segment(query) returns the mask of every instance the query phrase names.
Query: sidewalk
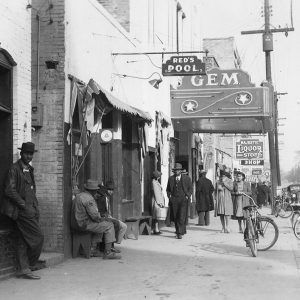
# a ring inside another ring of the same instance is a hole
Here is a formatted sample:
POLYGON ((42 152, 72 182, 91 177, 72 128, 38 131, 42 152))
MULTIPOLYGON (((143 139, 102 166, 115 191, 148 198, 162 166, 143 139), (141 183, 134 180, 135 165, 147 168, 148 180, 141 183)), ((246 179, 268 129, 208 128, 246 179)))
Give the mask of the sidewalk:
MULTIPOLYGON (((298 298, 300 293, 300 273, 299 269, 300 255, 300 242, 294 236, 292 232, 289 219, 274 218, 280 230, 279 238, 274 247, 267 251, 258 253, 258 257, 252 257, 249 249, 245 247, 242 234, 238 234, 238 225, 236 221, 231 220, 231 234, 220 233, 221 226, 219 218, 214 218, 212 213, 211 218, 211 225, 207 227, 200 227, 195 225, 196 219, 190 221, 187 234, 180 240, 175 239, 174 227, 162 227, 163 235, 141 235, 138 240, 127 239, 121 244, 122 256, 121 261, 109 261, 98 258, 87 259, 83 258, 70 259, 56 266, 41 270, 36 272, 43 278, 38 281, 12 278, 0 283, 0 298, 10 300, 61 299, 79 300, 100 299, 124 300, 155 299, 178 299, 182 300, 191 299, 265 299, 269 298, 281 300, 291 297, 298 298)), ((263 214, 268 215, 270 210, 263 208, 263 214)))

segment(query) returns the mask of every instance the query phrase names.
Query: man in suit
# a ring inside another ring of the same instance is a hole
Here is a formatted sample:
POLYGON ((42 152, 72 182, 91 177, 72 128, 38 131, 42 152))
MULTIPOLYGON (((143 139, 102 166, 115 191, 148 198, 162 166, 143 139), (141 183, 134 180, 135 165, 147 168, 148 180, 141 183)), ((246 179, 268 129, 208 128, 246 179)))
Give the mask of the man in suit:
POLYGON ((187 217, 189 201, 192 194, 192 183, 190 178, 188 175, 182 174, 183 172, 182 165, 179 163, 175 163, 175 167, 173 169, 174 175, 170 176, 168 181, 167 188, 167 195, 169 199, 169 204, 171 212, 171 221, 174 221, 176 230, 176 239, 182 239, 182 237, 186 232, 187 217))

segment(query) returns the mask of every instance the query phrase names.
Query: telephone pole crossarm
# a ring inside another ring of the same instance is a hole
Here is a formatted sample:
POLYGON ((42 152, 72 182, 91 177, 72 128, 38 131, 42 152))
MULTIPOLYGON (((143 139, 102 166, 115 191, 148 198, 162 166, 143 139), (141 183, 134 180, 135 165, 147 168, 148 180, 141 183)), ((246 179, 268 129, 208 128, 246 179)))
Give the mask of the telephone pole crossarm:
MULTIPOLYGON (((277 28, 269 29, 268 32, 274 33, 281 32, 286 33, 292 31, 294 31, 294 28, 290 28, 286 27, 287 28, 281 28, 275 29, 277 28)), ((251 30, 247 31, 241 31, 242 36, 243 35, 248 34, 262 34, 266 32, 265 30, 251 30)))

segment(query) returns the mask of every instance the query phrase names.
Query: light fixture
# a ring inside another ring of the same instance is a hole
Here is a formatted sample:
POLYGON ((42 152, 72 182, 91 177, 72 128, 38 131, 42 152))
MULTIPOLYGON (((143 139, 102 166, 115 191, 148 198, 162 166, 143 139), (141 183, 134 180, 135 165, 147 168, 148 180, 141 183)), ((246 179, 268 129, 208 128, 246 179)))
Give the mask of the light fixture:
POLYGON ((150 85, 157 89, 159 88, 159 85, 162 81, 161 75, 157 72, 153 72, 149 77, 142 77, 130 75, 124 74, 113 73, 113 75, 115 75, 123 78, 130 77, 128 78, 145 79, 149 79, 154 75, 156 74, 160 77, 157 79, 152 79, 148 81, 150 85))
POLYGON ((163 81, 162 80, 161 78, 157 79, 153 79, 148 81, 150 85, 151 85, 155 88, 158 89, 159 88, 159 84, 163 81))

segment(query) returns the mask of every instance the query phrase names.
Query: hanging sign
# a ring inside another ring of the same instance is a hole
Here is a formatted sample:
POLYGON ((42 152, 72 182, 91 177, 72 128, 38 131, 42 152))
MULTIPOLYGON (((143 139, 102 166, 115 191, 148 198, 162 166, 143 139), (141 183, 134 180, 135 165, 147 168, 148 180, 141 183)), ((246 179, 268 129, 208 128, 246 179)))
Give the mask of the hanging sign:
POLYGON ((251 159, 253 160, 241 160, 240 163, 241 165, 254 166, 260 165, 264 165, 264 160, 255 160, 251 159))
POLYGON ((185 76, 200 75, 204 75, 206 74, 205 67, 205 63, 204 63, 199 59, 195 56, 173 56, 168 60, 162 64, 162 75, 165 76, 185 76))
POLYGON ((236 159, 245 159, 250 160, 254 159, 255 160, 259 159, 263 159, 263 142, 258 139, 240 139, 240 140, 236 142, 236 159))

